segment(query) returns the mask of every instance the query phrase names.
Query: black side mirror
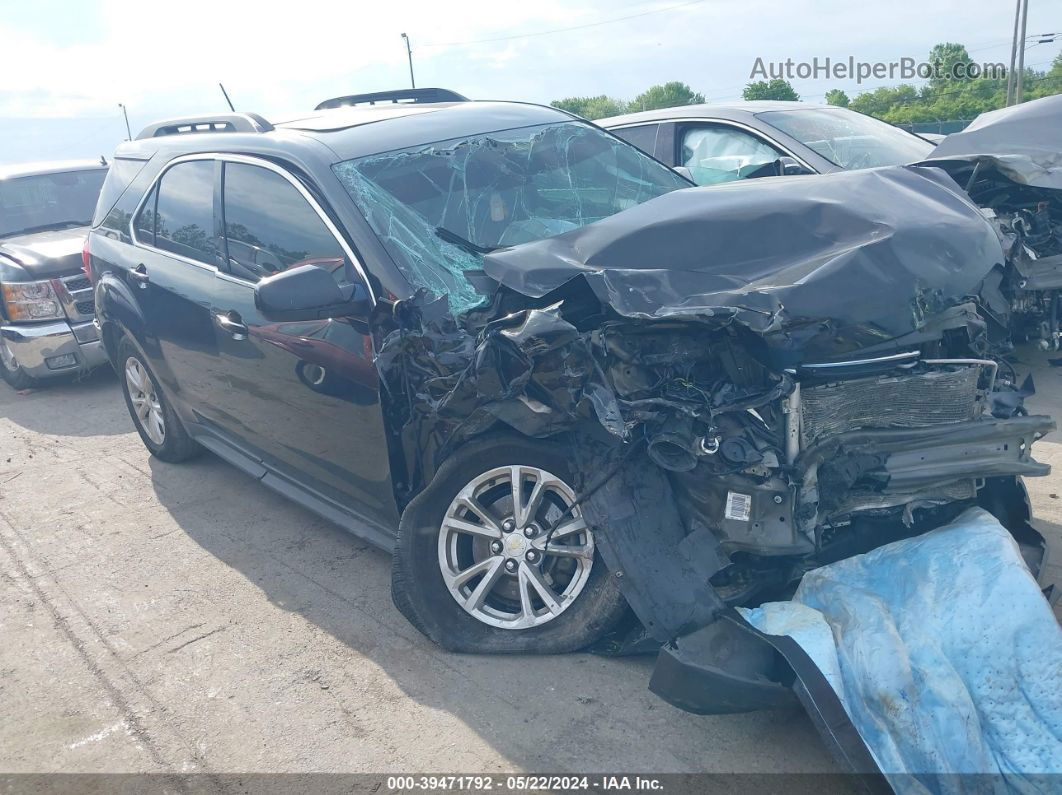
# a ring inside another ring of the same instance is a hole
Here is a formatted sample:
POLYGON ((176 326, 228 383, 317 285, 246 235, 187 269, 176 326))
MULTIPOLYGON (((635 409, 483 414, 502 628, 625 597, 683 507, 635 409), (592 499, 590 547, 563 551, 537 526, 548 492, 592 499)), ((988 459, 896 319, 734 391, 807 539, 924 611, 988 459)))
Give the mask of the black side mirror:
POLYGON ((280 321, 313 319, 365 314, 372 308, 367 286, 359 281, 353 284, 341 285, 336 282, 333 275, 318 266, 307 264, 261 279, 255 286, 255 304, 266 317, 280 321))
POLYGON ((809 175, 814 173, 790 156, 780 156, 776 162, 778 165, 778 175, 783 176, 809 175))

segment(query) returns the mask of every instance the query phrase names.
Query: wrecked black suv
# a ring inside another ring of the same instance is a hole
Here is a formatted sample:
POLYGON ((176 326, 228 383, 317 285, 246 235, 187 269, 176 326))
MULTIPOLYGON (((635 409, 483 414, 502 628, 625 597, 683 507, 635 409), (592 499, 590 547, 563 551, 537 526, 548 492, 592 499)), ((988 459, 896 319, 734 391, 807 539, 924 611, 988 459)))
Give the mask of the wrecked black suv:
POLYGON ((646 637, 665 643, 709 625, 734 606, 781 594, 808 569, 938 525, 974 503, 989 507, 1036 557, 1041 552, 1018 477, 1049 471, 1031 458, 1032 443, 1054 426, 1048 418, 1026 415, 1013 371, 988 356, 980 307, 988 273, 1003 259, 998 238, 968 197, 940 170, 902 167, 700 189, 613 135, 556 109, 524 104, 452 101, 334 109, 275 126, 250 113, 162 122, 119 148, 115 158, 142 164, 91 231, 89 249, 99 323, 137 430, 154 456, 180 462, 205 447, 272 487, 394 554, 393 593, 401 612, 437 643, 456 651, 557 652, 582 648, 629 624, 630 607, 646 637))

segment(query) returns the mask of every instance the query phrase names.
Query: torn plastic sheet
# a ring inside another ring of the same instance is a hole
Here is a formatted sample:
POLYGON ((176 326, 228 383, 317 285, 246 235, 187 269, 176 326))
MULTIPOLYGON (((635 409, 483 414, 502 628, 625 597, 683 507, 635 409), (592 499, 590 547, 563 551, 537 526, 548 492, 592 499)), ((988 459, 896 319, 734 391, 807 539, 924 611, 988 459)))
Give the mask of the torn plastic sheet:
POLYGON ((734 321, 763 336, 768 347, 789 363, 840 356, 918 331, 931 317, 977 293, 994 266, 1005 261, 996 232, 960 188, 939 169, 896 167, 845 172, 815 177, 778 178, 672 192, 577 230, 484 255, 482 268, 490 277, 523 296, 542 297, 580 276, 600 301, 622 316, 644 319, 685 319, 722 325, 734 321))
POLYGON ((789 635, 809 654, 835 691, 883 773, 898 792, 1006 791, 1047 792, 1052 788, 1043 776, 1062 773, 1062 632, 1010 533, 985 511, 974 507, 941 528, 806 573, 792 601, 740 611, 753 626, 769 635, 789 635), (989 774, 995 777, 968 785, 954 774, 989 774))
POLYGON ((949 167, 947 161, 979 162, 996 170, 1014 182, 1034 187, 1062 189, 1062 143, 1059 138, 1062 127, 1062 95, 1055 95, 981 114, 965 129, 947 136, 931 153, 923 165, 938 165, 949 167))

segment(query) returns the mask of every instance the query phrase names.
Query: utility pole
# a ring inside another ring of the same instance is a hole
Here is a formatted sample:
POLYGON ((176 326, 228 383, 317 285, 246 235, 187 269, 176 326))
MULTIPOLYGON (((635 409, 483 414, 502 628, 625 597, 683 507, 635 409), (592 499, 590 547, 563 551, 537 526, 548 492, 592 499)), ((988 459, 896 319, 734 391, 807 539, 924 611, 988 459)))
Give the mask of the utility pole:
POLYGON ((1016 0, 1016 5, 1011 56, 1008 74, 1008 78, 1006 98, 1006 106, 1013 104, 1014 91, 1016 76, 1016 71, 1017 53, 1019 45, 1019 30, 1023 0, 1016 0))
POLYGON ((1025 53, 1025 45, 1027 25, 1028 0, 1022 0, 1021 29, 1019 43, 1019 47, 1014 104, 1021 104, 1024 100, 1023 85, 1025 53))
POLYGON ((404 32, 400 35, 405 42, 409 66, 411 88, 415 88, 415 84, 412 59, 410 43, 409 37, 404 32))
POLYGON ((127 141, 131 141, 132 139, 130 127, 127 112, 126 106, 122 103, 118 103, 118 106, 122 109, 125 125, 127 132, 127 141))

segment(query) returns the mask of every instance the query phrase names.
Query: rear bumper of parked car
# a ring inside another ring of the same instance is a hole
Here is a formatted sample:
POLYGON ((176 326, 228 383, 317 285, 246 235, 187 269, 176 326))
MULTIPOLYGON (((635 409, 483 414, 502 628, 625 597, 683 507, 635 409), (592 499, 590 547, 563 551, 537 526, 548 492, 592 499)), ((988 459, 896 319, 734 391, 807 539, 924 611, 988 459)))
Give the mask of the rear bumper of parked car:
POLYGON ((69 324, 65 320, 41 324, 0 326, 0 333, 8 349, 26 372, 34 378, 47 378, 73 372, 90 370, 107 362, 107 356, 98 332, 92 322, 69 324))

